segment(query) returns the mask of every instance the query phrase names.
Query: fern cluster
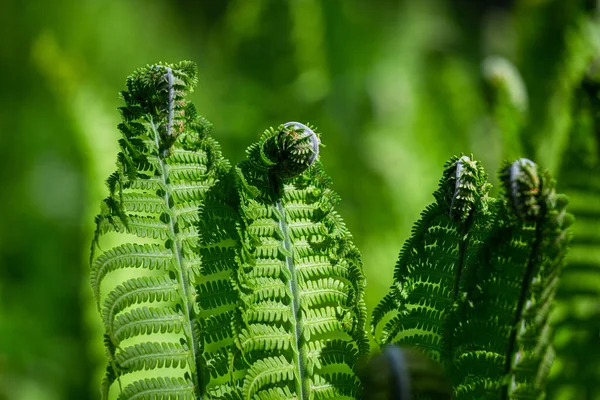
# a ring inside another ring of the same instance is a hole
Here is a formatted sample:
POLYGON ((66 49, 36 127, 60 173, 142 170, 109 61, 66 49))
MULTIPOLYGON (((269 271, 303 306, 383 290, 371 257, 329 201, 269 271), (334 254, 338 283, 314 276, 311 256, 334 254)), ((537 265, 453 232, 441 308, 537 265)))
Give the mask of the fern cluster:
POLYGON ((196 85, 195 65, 183 62, 175 65, 159 64, 140 69, 128 78, 123 100, 120 147, 116 172, 108 178, 109 195, 103 202, 92 249, 91 283, 105 328, 105 346, 109 363, 102 387, 103 398, 136 399, 387 399, 391 398, 542 399, 553 355, 550 316, 573 217, 565 212, 566 198, 554 192, 555 181, 531 160, 521 159, 500 168, 500 198, 489 197, 490 185, 480 163, 467 156, 453 157, 446 165, 433 203, 425 209, 400 253, 390 291, 372 313, 372 332, 384 350, 370 361, 361 376, 359 369, 370 350, 366 333, 365 281, 360 255, 335 207, 339 201, 319 160, 320 138, 313 128, 293 121, 268 130, 247 151, 246 159, 231 167, 210 134, 211 127, 184 98, 196 85))
POLYGON ((210 126, 184 98, 196 85, 196 71, 193 63, 183 62, 176 65, 159 64, 140 69, 128 78, 124 101, 118 169, 108 180, 110 193, 103 203, 92 251, 92 287, 106 328, 105 343, 109 363, 103 385, 103 399, 118 393, 118 398, 237 399, 297 399, 357 398, 361 388, 355 372, 359 358, 367 354, 366 309, 363 298, 365 282, 359 253, 335 208, 338 201, 318 160, 320 140, 312 128, 293 122, 268 130, 258 142, 248 148, 248 159, 232 168, 222 156, 218 145, 210 135, 210 126), (104 241, 125 243, 104 249, 104 241))
POLYGON ((395 343, 418 348, 443 364, 459 399, 520 398, 541 398, 553 356, 551 344, 552 335, 549 317, 561 267, 569 239, 567 231, 573 220, 565 211, 566 198, 554 192, 554 180, 530 160, 521 159, 502 167, 499 178, 503 184, 499 200, 489 197, 485 174, 479 164, 464 157, 450 160, 435 196, 437 201, 427 208, 413 229, 412 235, 403 248, 395 270, 394 285, 374 311, 372 325, 380 344, 395 343), (464 212, 455 217, 456 203, 464 212))

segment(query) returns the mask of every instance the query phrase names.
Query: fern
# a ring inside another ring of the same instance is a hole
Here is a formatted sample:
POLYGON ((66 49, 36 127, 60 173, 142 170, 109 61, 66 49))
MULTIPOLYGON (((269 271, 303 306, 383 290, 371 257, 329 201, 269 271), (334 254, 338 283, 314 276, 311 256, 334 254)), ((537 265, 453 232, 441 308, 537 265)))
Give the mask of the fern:
POLYGON ((194 107, 184 99, 196 84, 196 67, 188 61, 173 65, 159 64, 140 69, 127 79, 127 90, 121 93, 126 105, 120 109, 124 121, 118 126, 122 134, 116 172, 108 180, 110 195, 104 200, 101 213, 97 218, 97 228, 92 255, 91 283, 106 331, 107 351, 110 363, 104 383, 103 398, 107 398, 111 385, 125 377, 132 383, 122 389, 119 398, 170 398, 187 399, 198 398, 203 385, 199 315, 196 299, 199 295, 196 285, 201 274, 200 258, 197 251, 199 232, 198 225, 200 205, 207 192, 228 168, 215 141, 209 136, 210 124, 196 114, 194 107), (109 232, 121 233, 124 238, 146 238, 147 243, 126 243, 98 253, 100 239, 109 232), (153 376, 139 372, 154 370, 153 376))
POLYGON ((248 158, 235 168, 234 177, 240 218, 238 263, 233 282, 239 294, 240 306, 236 309, 232 326, 237 352, 236 359, 242 360, 241 370, 236 370, 233 375, 240 377, 240 398, 296 398, 300 399, 357 398, 361 386, 355 374, 356 362, 369 351, 365 332, 366 310, 363 299, 364 281, 359 253, 352 243, 350 236, 334 207, 339 200, 331 190, 318 160, 319 139, 312 129, 297 123, 290 123, 265 132, 260 141, 247 149, 248 158))
POLYGON ((503 194, 499 200, 488 198, 485 175, 481 169, 472 168, 472 195, 459 219, 451 217, 455 204, 463 198, 451 174, 454 168, 457 178, 463 170, 462 159, 449 162, 436 195, 437 202, 427 208, 402 252, 397 265, 392 288, 373 313, 373 328, 381 331, 377 336, 382 343, 398 343, 418 347, 434 358, 441 360, 454 385, 457 398, 538 398, 543 395, 544 383, 552 360, 551 329, 548 320, 559 274, 568 241, 567 229, 573 218, 564 211, 567 202, 564 196, 555 194, 553 180, 529 160, 520 160, 502 169, 503 194))
POLYGON ((447 327, 445 321, 458 297, 462 276, 468 276, 473 266, 468 259, 466 251, 468 242, 477 238, 471 233, 472 228, 480 228, 485 222, 473 225, 473 221, 484 219, 488 212, 485 207, 487 193, 489 186, 486 182, 486 176, 478 162, 463 157, 451 159, 446 165, 444 175, 435 194, 436 202, 425 209, 419 222, 413 227, 412 236, 403 247, 394 274, 394 284, 383 300, 375 309, 372 316, 373 331, 388 318, 381 331, 376 336, 381 344, 392 343, 415 345, 436 360, 449 357, 448 353, 443 356, 442 338, 447 327))
POLYGON ((195 68, 189 61, 174 65, 159 64, 141 69, 128 78, 124 99, 121 146, 116 171, 108 180, 110 195, 103 203, 92 251, 91 283, 106 330, 105 342, 109 364, 103 384, 103 399, 112 391, 119 392, 119 398, 215 398, 227 399, 256 398, 358 398, 361 384, 356 375, 357 361, 369 351, 364 327, 367 315, 363 297, 365 283, 359 254, 334 207, 339 198, 332 192, 318 160, 319 138, 310 128, 294 122, 267 131, 259 142, 248 148, 248 159, 231 169, 221 155, 218 145, 209 135, 210 127, 184 98, 196 83, 195 68), (100 251, 99 241, 112 232, 123 237, 139 239, 100 251))
POLYGON ((457 391, 458 396, 492 396, 500 390, 501 398, 538 398, 543 395, 544 383, 552 361, 551 330, 548 319, 559 273, 568 240, 564 230, 572 223, 572 217, 564 212, 566 201, 563 196, 554 194, 554 183, 547 173, 528 160, 523 159, 502 168, 501 178, 504 188, 501 198, 496 204, 494 227, 485 240, 484 250, 480 258, 481 269, 478 273, 478 284, 476 290, 467 292, 463 328, 455 333, 462 341, 464 347, 456 357, 465 360, 458 365, 457 377, 465 377, 457 391), (478 365, 465 368, 472 360, 478 360, 478 365))
POLYGON ((453 157, 446 165, 432 204, 426 208, 399 256, 391 289, 372 313, 372 332, 385 349, 368 363, 362 381, 357 373, 369 351, 366 333, 365 281, 360 255, 335 208, 339 200, 319 162, 320 139, 313 129, 294 121, 266 131, 247 151, 247 158, 231 169, 210 133, 210 126, 184 98, 196 85, 195 65, 184 61, 176 65, 160 64, 143 68, 129 77, 123 99, 120 147, 116 172, 108 178, 109 195, 102 204, 92 250, 91 284, 105 328, 105 347, 109 363, 103 383, 103 397, 197 399, 268 399, 449 398, 451 390, 456 398, 543 399, 546 379, 553 359, 551 313, 557 285, 570 236, 567 230, 573 219, 565 210, 567 199, 554 191, 555 183, 548 173, 526 158, 502 166, 500 198, 489 197, 490 184, 480 163, 467 156, 453 157), (122 243, 102 250, 100 243, 118 240, 122 243))

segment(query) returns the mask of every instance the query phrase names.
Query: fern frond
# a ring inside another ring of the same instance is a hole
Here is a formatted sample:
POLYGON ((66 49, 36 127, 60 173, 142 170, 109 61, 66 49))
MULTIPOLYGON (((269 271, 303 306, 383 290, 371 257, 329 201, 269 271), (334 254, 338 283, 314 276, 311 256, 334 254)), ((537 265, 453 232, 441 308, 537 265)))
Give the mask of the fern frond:
POLYGON ((136 216, 132 215, 127 217, 125 221, 119 217, 116 218, 105 215, 107 216, 99 221, 97 233, 101 235, 109 232, 126 233, 135 235, 141 238, 149 238, 153 239, 166 240, 169 235, 168 225, 159 219, 145 216, 136 216))
POLYGON ((569 238, 565 233, 573 218, 564 212, 566 201, 554 193, 554 180, 530 160, 522 159, 501 168, 500 180, 503 184, 502 198, 493 204, 494 224, 484 241, 480 254, 472 254, 479 262, 477 287, 465 293, 461 326, 454 332, 455 356, 458 360, 452 373, 459 398, 500 395, 502 399, 537 398, 543 395, 544 383, 552 360, 551 335, 549 316, 558 277, 569 238))
POLYGON ((169 303, 176 302, 179 297, 177 281, 163 276, 157 277, 147 277, 133 278, 124 282, 109 293, 107 297, 104 301, 102 312, 103 321, 108 333, 113 340, 117 345, 114 329, 114 324, 116 316, 127 308, 136 304, 164 302, 169 303))
POLYGON ((293 362, 288 361, 283 355, 277 357, 269 357, 256 361, 248 370, 244 381, 243 392, 243 399, 248 400, 261 396, 260 392, 271 389, 275 384, 283 390, 287 383, 299 378, 295 375, 297 368, 293 362), (284 387, 279 386, 283 383, 284 387))
POLYGON ((457 398, 490 398, 501 394, 502 398, 537 398, 542 395, 543 384, 552 361, 551 330, 548 322, 557 282, 568 242, 566 231, 573 219, 565 212, 566 200, 554 192, 554 181, 531 161, 522 159, 502 168, 501 177, 503 191, 501 200, 488 198, 484 172, 476 167, 461 180, 463 169, 468 161, 463 158, 451 160, 435 195, 437 202, 426 209, 401 253, 394 276, 394 285, 373 313, 373 329, 382 329, 378 337, 382 343, 396 343, 415 346, 433 358, 442 361, 454 386, 457 398))
POLYGON ((108 179, 109 195, 102 204, 93 245, 91 283, 98 306, 101 310, 108 340, 107 347, 112 369, 105 385, 104 399, 111 384, 124 373, 153 370, 157 372, 134 375, 133 383, 122 390, 119 398, 201 398, 205 389, 201 368, 202 350, 197 299, 204 294, 197 285, 203 270, 201 256, 198 252, 200 233, 199 225, 201 208, 207 193, 229 169, 228 162, 222 158, 218 144, 210 136, 210 124, 199 116, 185 97, 196 85, 196 66, 189 61, 174 65, 158 64, 139 69, 127 79, 127 89, 120 94, 126 103, 120 109, 123 120, 118 127, 122 134, 116 172, 108 179), (95 255, 103 235, 109 232, 123 233, 150 240, 146 244, 126 243, 95 255), (160 367, 177 367, 178 377, 167 378, 160 375, 160 367))
POLYGON ((239 304, 232 326, 235 342, 245 369, 241 394, 244 399, 265 398, 356 398, 361 386, 354 373, 357 360, 366 354, 368 348, 364 330, 366 311, 363 298, 364 280, 359 256, 341 219, 333 209, 338 200, 332 191, 317 159, 319 139, 311 129, 298 123, 291 123, 267 131, 257 143, 247 149, 248 158, 237 166, 234 174, 240 218, 238 260, 239 264, 234 275, 234 285, 240 291, 239 304))
POLYGON ((361 383, 354 373, 334 373, 317 375, 310 381, 310 389, 315 393, 315 399, 347 399, 349 400, 358 398, 361 394, 361 383))
POLYGON ((356 372, 357 364, 360 358, 360 354, 357 348, 350 343, 340 340, 321 340, 308 343, 308 356, 307 371, 312 375, 315 370, 327 370, 329 366, 348 366, 352 371, 356 372))
POLYGON ((198 295, 197 299, 199 304, 202 309, 209 309, 221 307, 222 305, 235 304, 238 294, 236 290, 228 280, 219 280, 217 281, 209 281, 206 283, 198 285, 198 295))
POLYGON ((127 338, 140 335, 146 335, 169 332, 174 333, 178 333, 182 332, 185 321, 185 317, 181 311, 167 308, 151 307, 134 308, 130 311, 120 314, 113 323, 114 338, 117 344, 127 338))
POLYGON ((100 285, 106 275, 118 269, 138 267, 149 270, 169 270, 172 259, 172 253, 158 245, 152 244, 146 244, 140 245, 132 243, 128 243, 111 249, 105 252, 94 260, 90 278, 95 297, 98 302, 100 301, 100 285))
POLYGON ((411 238, 404 245, 394 271, 394 285, 373 312, 372 329, 381 344, 395 343, 417 347, 434 359, 451 363, 451 333, 456 323, 455 313, 461 292, 472 283, 472 272, 477 266, 467 250, 469 245, 477 244, 478 231, 486 228, 489 218, 487 206, 487 192, 490 186, 486 182, 487 177, 479 163, 465 156, 453 158, 446 164, 444 174, 434 195, 436 202, 426 208, 418 222, 414 225, 411 238))
POLYGON ((166 367, 185 367, 189 354, 189 350, 185 344, 169 342, 146 342, 128 347, 116 354, 116 360, 123 370, 128 372, 135 371, 166 367))

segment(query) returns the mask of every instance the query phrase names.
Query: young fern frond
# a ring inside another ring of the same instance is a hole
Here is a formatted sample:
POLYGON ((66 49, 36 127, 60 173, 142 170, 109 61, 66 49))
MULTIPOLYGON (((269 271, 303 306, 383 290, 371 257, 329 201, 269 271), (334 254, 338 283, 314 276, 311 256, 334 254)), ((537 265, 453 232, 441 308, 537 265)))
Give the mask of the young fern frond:
POLYGON ((293 122, 265 132, 260 142, 248 148, 248 159, 231 170, 209 133, 209 126, 183 98, 195 84, 195 66, 186 62, 175 65, 153 65, 135 72, 127 81, 128 90, 121 93, 127 105, 121 109, 123 120, 117 171, 108 178, 110 195, 103 203, 92 251, 92 286, 106 331, 105 342, 109 364, 103 384, 103 399, 118 391, 120 399, 173 397, 182 399, 301 398, 358 398, 361 385, 354 372, 359 358, 369 353, 365 331, 366 311, 363 296, 365 283, 359 254, 334 207, 338 200, 318 162, 319 138, 309 127, 293 122), (139 239, 100 251, 100 240, 110 233, 139 239))
POLYGON ((466 156, 452 158, 446 165, 432 204, 426 208, 399 255, 392 287, 372 314, 372 331, 384 350, 367 368, 365 393, 356 372, 369 350, 366 334, 365 282, 360 255, 335 207, 339 201, 318 159, 320 141, 313 129, 294 121, 266 131, 258 142, 247 148, 247 158, 232 169, 209 134, 210 126, 185 99, 196 83, 195 66, 187 61, 175 65, 159 64, 141 69, 128 78, 119 128, 122 134, 116 172, 107 179, 110 193, 102 205, 92 249, 91 283, 105 329, 105 347, 109 363, 102 385, 102 397, 245 400, 256 399, 343 399, 404 397, 448 399, 450 388, 440 371, 444 367, 456 399, 539 399, 545 395, 545 382, 553 357, 550 316, 559 276, 570 237, 567 229, 574 219, 565 210, 567 199, 555 192, 551 176, 526 158, 501 167, 502 186, 500 199, 489 198, 490 185, 481 164, 466 156), (425 354, 400 348, 394 344, 413 346, 425 354), (122 243, 103 249, 103 245, 120 238, 122 243))
POLYGON ((552 328, 549 321, 559 277, 570 238, 567 229, 573 222, 573 216, 565 211, 567 203, 566 197, 555 193, 555 182, 546 171, 542 170, 530 161, 521 159, 504 169, 501 178, 507 191, 511 187, 509 200, 520 219, 524 230, 528 224, 534 224, 534 235, 529 244, 530 252, 525 259, 514 259, 522 265, 522 283, 514 315, 506 353, 505 370, 509 378, 502 390, 502 396, 507 399, 540 398, 545 395, 545 382, 553 359, 552 338, 552 328))
POLYGON ((493 204, 494 223, 478 256, 479 264, 477 285, 465 292, 461 328, 454 332, 456 368, 452 372, 458 398, 499 398, 506 399, 527 398, 536 399, 543 395, 543 385, 552 361, 551 330, 548 320, 559 271, 567 244, 565 229, 570 225, 572 218, 564 212, 565 200, 554 193, 554 181, 530 160, 522 159, 501 168, 500 180, 503 184, 501 198, 493 204))
POLYGON ((312 129, 297 123, 290 123, 267 131, 258 142, 247 149, 248 158, 235 168, 235 181, 239 203, 240 222, 239 239, 241 246, 237 255, 238 265, 233 282, 240 295, 240 304, 234 313, 233 334, 238 353, 235 360, 243 360, 242 371, 235 371, 234 376, 242 377, 240 394, 241 399, 294 398, 298 399, 357 398, 361 385, 355 373, 358 358, 367 354, 368 346, 364 329, 366 312, 363 296, 365 282, 359 253, 352 243, 350 235, 334 208, 339 199, 331 190, 317 158, 319 139, 312 129))
MULTIPOLYGON (((432 242, 426 233, 439 230, 440 222, 427 216, 435 215, 436 208, 451 210, 455 203, 439 201, 449 197, 439 194, 451 191, 446 174, 440 185, 437 204, 429 207, 402 251, 391 291, 373 313, 373 329, 378 328, 387 312, 397 314, 385 324, 379 337, 383 343, 399 343, 412 345, 441 360, 453 384, 457 399, 487 398, 516 399, 537 399, 543 396, 544 385, 552 360, 550 313, 559 275, 569 238, 566 229, 572 224, 572 216, 565 212, 566 198, 554 192, 554 181, 529 160, 522 159, 503 167, 501 174, 504 189, 500 200, 486 198, 487 185, 480 181, 481 195, 470 204, 473 211, 466 220, 469 224, 459 236, 463 241, 440 240, 441 235, 436 233, 437 242, 432 242)), ((455 162, 456 170, 460 171, 460 164, 455 162)))
POLYGON ((489 186, 486 181, 487 176, 479 163, 465 156, 452 158, 447 164, 438 189, 434 194, 437 201, 427 207, 413 228, 411 237, 404 245, 394 271, 394 283, 382 302, 374 310, 372 316, 372 330, 380 344, 395 343, 418 348, 435 360, 450 359, 442 339, 452 323, 455 305, 458 300, 461 286, 469 284, 464 280, 474 266, 467 250, 471 248, 470 243, 478 241, 477 229, 484 229, 488 215, 486 205, 489 186))
POLYGON ((158 398, 167 395, 183 399, 202 398, 203 383, 201 348, 197 285, 202 275, 200 257, 196 250, 199 245, 199 211, 206 193, 228 169, 228 163, 222 158, 218 144, 209 136, 210 124, 197 115, 193 106, 184 97, 196 86, 196 66, 189 61, 174 65, 159 64, 140 69, 127 79, 127 89, 121 93, 126 105, 120 109, 124 121, 118 126, 122 134, 116 172, 108 180, 110 195, 103 202, 101 214, 97 218, 97 227, 92 254, 91 283, 106 331, 106 342, 110 365, 104 383, 103 398, 107 397, 111 385, 117 380, 121 389, 118 399, 139 398, 158 398), (109 231, 145 239, 145 243, 127 243, 108 249, 101 249, 100 241, 109 231), (122 388, 122 378, 131 383, 122 388))

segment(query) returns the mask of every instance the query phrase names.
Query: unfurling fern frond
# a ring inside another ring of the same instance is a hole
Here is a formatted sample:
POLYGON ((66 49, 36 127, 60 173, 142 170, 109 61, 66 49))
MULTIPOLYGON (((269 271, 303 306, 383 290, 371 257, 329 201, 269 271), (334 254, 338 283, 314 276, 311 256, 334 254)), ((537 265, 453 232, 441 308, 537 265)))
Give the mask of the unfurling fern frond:
MULTIPOLYGON (((554 193, 554 181, 531 161, 523 159, 502 168, 501 176, 505 192, 499 200, 487 198, 484 191, 472 202, 473 213, 467 218, 464 233, 456 234, 460 240, 441 239, 441 234, 427 235, 440 229, 441 223, 430 216, 435 214, 437 208, 451 210, 454 204, 441 201, 453 190, 445 174, 440 186, 437 204, 429 207, 402 251, 391 291, 373 313, 374 329, 378 327, 386 313, 397 314, 385 324, 379 337, 383 343, 400 343, 417 347, 442 361, 452 381, 457 399, 485 398, 520 399, 537 399, 543 395, 543 386, 552 360, 551 329, 548 321, 557 281, 568 241, 567 229, 573 218, 564 211, 566 199, 554 193), (419 271, 423 271, 419 281, 415 281, 419 271)), ((480 188, 488 187, 482 181, 480 188)))
POLYGON ((102 313, 110 364, 104 386, 105 399, 113 382, 118 381, 122 389, 118 398, 170 398, 191 399, 200 398, 204 383, 201 370, 200 310, 196 305, 200 295, 197 289, 202 271, 199 248, 199 209, 207 192, 228 169, 228 163, 222 158, 218 144, 209 136, 210 124, 197 115, 193 105, 184 99, 196 84, 196 66, 188 61, 173 65, 159 64, 140 69, 127 79, 127 89, 121 93, 126 105, 120 109, 123 119, 119 127, 122 134, 116 172, 108 180, 110 195, 104 200, 101 213, 97 218, 97 229, 93 247, 91 281, 97 303, 102 313), (106 249, 100 248, 100 240, 109 232, 120 233, 124 239, 147 238, 106 249), (128 386, 121 385, 121 381, 131 382, 128 386), (142 374, 135 372, 153 370, 142 374))
POLYGON ((544 385, 552 360, 551 333, 549 318, 559 273, 568 243, 566 228, 572 223, 572 217, 564 211, 566 204, 564 197, 554 193, 554 182, 547 173, 529 160, 521 159, 502 167, 500 177, 503 187, 501 198, 494 205, 494 223, 480 254, 477 288, 465 293, 466 312, 462 316, 462 327, 455 332, 455 358, 459 360, 453 372, 456 379, 457 398, 474 398, 535 399, 543 397, 544 385))
POLYGON ((237 255, 238 266, 233 282, 239 294, 240 306, 234 311, 233 333, 238 354, 233 357, 242 362, 241 370, 234 370, 233 375, 241 380, 239 396, 244 399, 294 399, 357 398, 361 385, 355 373, 357 360, 369 351, 364 329, 366 312, 363 296, 365 282, 360 257, 343 222, 334 209, 339 199, 331 189, 318 160, 319 139, 312 129, 297 123, 289 123, 267 131, 258 142, 247 149, 248 158, 235 168, 235 181, 239 203, 240 222, 239 239, 241 246, 237 255))
POLYGON ((369 350, 366 335, 365 281, 360 255, 335 208, 339 200, 318 160, 320 141, 313 129, 294 121, 268 130, 247 151, 247 159, 231 169, 209 133, 210 127, 184 98, 196 84, 195 65, 186 61, 175 65, 159 64, 141 69, 128 78, 124 97, 117 171, 107 179, 110 193, 101 206, 92 252, 91 284, 105 328, 105 347, 109 363, 102 385, 102 399, 214 399, 229 400, 431 398, 447 399, 451 394, 458 399, 541 399, 553 355, 550 315, 573 219, 565 210, 567 199, 555 192, 551 176, 526 158, 502 166, 500 199, 488 197, 490 185, 480 163, 466 156, 452 158, 446 165, 433 203, 425 209, 400 254, 390 291, 373 312, 372 329, 383 350, 366 368, 364 393, 357 372, 369 350), (418 351, 399 348, 396 344, 415 347, 418 351))
POLYGON ((444 346, 443 338, 450 326, 461 289, 472 284, 471 271, 475 266, 471 257, 472 247, 478 245, 482 231, 486 229, 489 217, 487 206, 487 193, 490 185, 486 183, 487 176, 479 163, 464 156, 452 158, 447 164, 438 189, 434 194, 437 201, 427 207, 413 229, 411 238, 404 245, 394 271, 394 283, 389 292, 375 309, 372 316, 372 328, 378 341, 382 344, 395 343, 419 348, 435 360, 441 360, 450 356, 444 346))

